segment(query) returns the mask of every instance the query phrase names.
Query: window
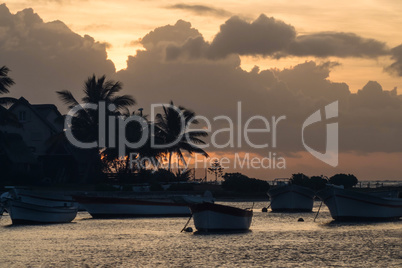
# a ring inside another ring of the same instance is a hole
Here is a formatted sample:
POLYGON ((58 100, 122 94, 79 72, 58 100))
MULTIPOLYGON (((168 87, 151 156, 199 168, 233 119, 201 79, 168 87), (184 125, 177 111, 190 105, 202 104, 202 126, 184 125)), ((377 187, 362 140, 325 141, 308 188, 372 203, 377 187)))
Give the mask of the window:
POLYGON ((27 118, 26 113, 26 111, 19 111, 19 115, 18 118, 20 122, 25 122, 27 118))

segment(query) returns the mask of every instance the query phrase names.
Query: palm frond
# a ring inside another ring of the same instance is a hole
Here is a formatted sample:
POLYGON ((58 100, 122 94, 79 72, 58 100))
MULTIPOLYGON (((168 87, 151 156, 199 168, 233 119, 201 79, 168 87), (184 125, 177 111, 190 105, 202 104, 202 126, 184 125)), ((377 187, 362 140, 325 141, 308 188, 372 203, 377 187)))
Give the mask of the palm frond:
POLYGON ((118 82, 111 81, 109 81, 107 82, 111 84, 107 86, 108 90, 105 98, 108 99, 112 98, 115 94, 122 90, 123 86, 121 82, 117 81, 118 82))
POLYGON ((68 105, 70 109, 79 104, 77 100, 76 100, 71 92, 67 90, 62 90, 64 91, 56 91, 56 92, 59 96, 59 97, 64 103, 68 105))
POLYGON ((14 84, 16 83, 9 77, 8 76, 8 72, 11 70, 7 67, 5 66, 1 66, 3 67, 0 67, 0 94, 9 93, 9 89, 8 88, 14 84))
POLYGON ((135 105, 136 102, 132 96, 128 95, 124 95, 120 96, 114 97, 110 99, 110 102, 115 105, 117 109, 120 109, 124 107, 131 106, 135 105))

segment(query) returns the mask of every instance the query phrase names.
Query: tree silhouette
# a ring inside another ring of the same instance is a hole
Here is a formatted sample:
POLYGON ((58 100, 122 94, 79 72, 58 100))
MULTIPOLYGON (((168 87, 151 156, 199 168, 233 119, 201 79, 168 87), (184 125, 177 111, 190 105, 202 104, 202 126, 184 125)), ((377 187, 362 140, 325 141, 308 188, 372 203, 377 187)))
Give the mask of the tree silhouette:
MULTIPOLYGON (((21 126, 16 116, 3 106, 6 106, 14 103, 18 100, 17 99, 9 97, 1 97, 0 100, 0 125, 11 125, 17 127, 21 127, 21 126)), ((2 94, 9 93, 9 87, 16 83, 13 80, 13 79, 8 76, 8 72, 11 70, 5 66, 1 66, 3 67, 0 67, 0 95, 2 94)))
MULTIPOLYGON (((102 159, 105 163, 104 167, 106 172, 121 173, 131 173, 134 171, 138 172, 145 168, 145 165, 153 165, 154 169, 160 165, 159 158, 163 155, 164 151, 160 149, 154 148, 151 145, 151 137, 159 141, 159 137, 152 137, 152 134, 149 130, 145 143, 141 147, 133 148, 129 147, 125 149, 126 155, 125 159, 120 159, 118 150, 115 148, 106 148, 102 153, 102 159), (131 162, 130 165, 130 160, 138 160, 131 162), (131 159, 127 156, 131 156, 131 159)), ((125 136, 128 142, 133 143, 137 142, 145 135, 143 127, 138 121, 131 121, 126 125, 125 136)), ((148 129, 152 129, 152 123, 147 118, 147 116, 142 114, 142 111, 136 111, 131 114, 140 117, 147 123, 148 129)), ((118 135, 116 134, 116 139, 115 143, 118 144, 118 135)))
MULTIPOLYGON (((126 115, 130 114, 128 108, 136 103, 133 97, 129 95, 118 96, 116 94, 122 90, 122 83, 111 80, 106 80, 106 75, 98 78, 94 75, 86 80, 83 90, 84 95, 81 100, 85 104, 94 104, 98 105, 103 101, 106 107, 105 116, 106 120, 105 124, 105 128, 108 129, 108 121, 109 116, 115 116, 124 114, 126 115)), ((75 138, 82 142, 90 142, 97 141, 99 136, 99 127, 100 121, 98 109, 90 109, 83 107, 74 116, 71 123, 70 129, 75 138)), ((87 175, 95 177, 102 171, 102 164, 99 142, 97 147, 92 149, 88 149, 89 154, 87 175)), ((56 91, 60 98, 70 109, 80 104, 76 99, 71 92, 67 90, 56 91)), ((108 142, 108 136, 104 138, 108 142)), ((106 135, 108 135, 108 131, 106 131, 106 135)))
POLYGON ((302 173, 298 173, 296 174, 292 174, 292 177, 290 179, 290 183, 293 184, 297 185, 302 186, 308 187, 309 181, 310 178, 304 174, 302 173))
POLYGON ((9 87, 16 83, 8 76, 8 72, 11 70, 7 67, 5 66, 1 66, 3 67, 0 67, 0 94, 9 93, 9 87))
POLYGON ((250 178, 240 173, 225 173, 223 176, 224 180, 221 187, 227 190, 235 191, 241 193, 263 193, 269 190, 270 186, 268 182, 263 180, 259 180, 254 178, 250 178))
POLYGON ((208 154, 201 148, 196 145, 205 144, 205 142, 199 138, 208 136, 207 131, 192 130, 188 130, 189 124, 198 124, 198 122, 195 118, 195 113, 181 106, 176 107, 171 100, 169 107, 163 106, 163 114, 158 114, 156 117, 156 131, 155 135, 159 138, 159 145, 166 145, 165 151, 169 155, 168 170, 171 171, 171 163, 173 154, 176 154, 178 158, 178 162, 182 162, 185 166, 186 164, 181 150, 187 151, 191 155, 194 153, 199 153, 208 158, 208 154))
POLYGON ((328 183, 328 178, 322 175, 320 176, 312 176, 309 181, 309 187, 315 191, 317 191, 325 188, 327 183, 328 183))
POLYGON ((356 185, 357 185, 358 181, 358 179, 352 174, 344 174, 340 173, 342 174, 337 174, 333 176, 329 179, 329 183, 331 184, 338 185, 343 185, 345 189, 351 188, 356 185))
POLYGON ((219 160, 217 159, 213 161, 211 165, 208 169, 208 172, 215 175, 215 182, 217 182, 218 178, 221 177, 222 177, 224 168, 221 165, 219 160))

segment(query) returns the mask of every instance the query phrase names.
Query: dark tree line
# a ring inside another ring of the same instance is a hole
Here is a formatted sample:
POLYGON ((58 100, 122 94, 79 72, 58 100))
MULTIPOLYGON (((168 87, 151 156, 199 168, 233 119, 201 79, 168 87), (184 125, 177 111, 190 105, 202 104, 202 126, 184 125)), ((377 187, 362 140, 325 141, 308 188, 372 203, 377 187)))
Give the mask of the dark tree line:
POLYGON ((325 188, 326 184, 332 184, 340 186, 342 185, 346 189, 351 188, 356 185, 357 185, 358 181, 354 175, 350 174, 344 174, 340 173, 328 178, 322 175, 320 176, 315 176, 309 177, 302 173, 292 174, 292 176, 290 179, 290 183, 293 184, 302 186, 310 188, 316 191, 325 188))
POLYGON ((223 189, 237 192, 242 193, 264 193, 268 191, 270 187, 269 183, 267 181, 255 179, 256 178, 250 178, 240 173, 226 173, 222 176, 224 180, 222 186, 223 189))

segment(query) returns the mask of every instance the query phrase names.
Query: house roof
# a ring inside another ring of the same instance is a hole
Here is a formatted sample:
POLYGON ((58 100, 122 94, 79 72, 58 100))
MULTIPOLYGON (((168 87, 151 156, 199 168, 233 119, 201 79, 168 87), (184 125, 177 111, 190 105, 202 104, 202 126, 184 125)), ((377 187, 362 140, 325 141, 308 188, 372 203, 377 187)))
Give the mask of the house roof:
POLYGON ((9 109, 9 111, 13 111, 12 110, 19 105, 23 105, 29 108, 44 124, 48 126, 51 131, 55 133, 59 132, 53 124, 49 122, 46 118, 50 111, 54 111, 58 114, 57 115, 61 116, 60 112, 58 111, 56 106, 52 104, 39 104, 33 105, 28 102, 24 97, 20 97, 17 102, 14 103, 9 109))
POLYGON ((60 112, 58 111, 57 107, 53 104, 31 104, 35 109, 36 110, 45 118, 48 116, 51 111, 55 112, 57 115, 58 116, 62 116, 60 112))

